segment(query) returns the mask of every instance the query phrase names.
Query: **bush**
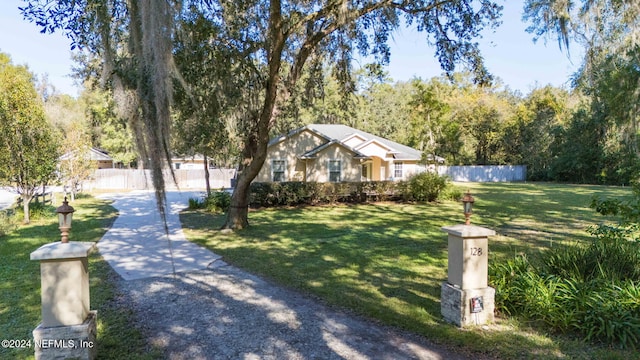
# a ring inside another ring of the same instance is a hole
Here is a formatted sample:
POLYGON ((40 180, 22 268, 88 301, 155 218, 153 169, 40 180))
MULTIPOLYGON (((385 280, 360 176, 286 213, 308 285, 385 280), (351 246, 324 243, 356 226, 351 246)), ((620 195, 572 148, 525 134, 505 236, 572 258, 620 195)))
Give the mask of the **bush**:
POLYGON ((361 203, 369 201, 385 201, 394 200, 417 201, 434 201, 442 197, 448 199, 457 200, 462 197, 462 192, 450 185, 448 178, 431 173, 423 173, 412 177, 407 181, 394 182, 390 181, 354 182, 328 183, 302 182, 252 183, 250 189, 250 204, 255 207, 288 206, 326 204, 342 202, 355 203, 361 203))
POLYGON ((204 200, 204 208, 208 211, 214 213, 221 213, 226 212, 229 208, 231 200, 231 196, 228 192, 224 191, 218 191, 210 193, 212 194, 204 200))
POLYGON ((330 183, 300 182, 260 183, 252 183, 250 189, 250 204, 255 207, 287 206, 325 204, 341 202, 360 203, 372 200, 377 201, 391 200, 397 198, 399 183, 388 181, 375 181, 373 182, 352 182, 330 183))
MULTIPOLYGON (((50 218, 57 218, 56 211, 56 207, 50 205, 46 205, 40 202, 31 202, 29 205, 29 210, 30 220, 38 220, 50 218)), ((21 218, 24 216, 24 210, 22 205, 15 207, 15 215, 21 218)))
POLYGON ((4 236, 14 230, 17 226, 17 222, 15 217, 12 212, 8 210, 3 210, 5 211, 0 211, 0 237, 4 236))
POLYGON ((600 341, 612 344, 618 343, 623 347, 635 347, 640 339, 640 259, 640 243, 617 239, 602 239, 597 237, 587 246, 575 246, 549 250, 533 261, 521 256, 502 263, 490 264, 490 282, 496 289, 496 308, 501 312, 539 322, 557 332, 577 332, 589 341, 600 341))
POLYGON ((448 182, 446 187, 441 193, 439 197, 439 199, 443 200, 460 201, 463 197, 463 190, 453 185, 452 183, 448 182))
POLYGON ((193 198, 189 198, 189 204, 188 208, 191 210, 204 209, 207 211, 214 213, 226 212, 230 206, 231 196, 228 192, 222 191, 211 192, 211 195, 202 199, 193 198))
POLYGON ((195 198, 189 198, 188 203, 189 201, 188 208, 190 210, 204 209, 204 200, 202 200, 195 198))
POLYGON ((445 176, 441 176, 435 173, 429 172, 425 172, 413 175, 405 183, 400 185, 402 189, 402 194, 405 201, 430 202, 438 200, 441 194, 449 185, 449 179, 445 176))
POLYGON ((489 266, 490 280, 496 291, 496 308, 503 312, 542 322, 557 331, 575 331, 589 341, 600 341, 610 344, 618 344, 625 348, 636 347, 640 342, 640 243, 638 239, 640 215, 640 186, 634 184, 634 198, 630 200, 609 199, 605 200, 594 199, 591 205, 599 214, 619 216, 618 225, 602 224, 589 230, 592 235, 592 241, 586 245, 578 244, 568 247, 555 248, 542 253, 536 261, 530 262, 524 257, 489 266))

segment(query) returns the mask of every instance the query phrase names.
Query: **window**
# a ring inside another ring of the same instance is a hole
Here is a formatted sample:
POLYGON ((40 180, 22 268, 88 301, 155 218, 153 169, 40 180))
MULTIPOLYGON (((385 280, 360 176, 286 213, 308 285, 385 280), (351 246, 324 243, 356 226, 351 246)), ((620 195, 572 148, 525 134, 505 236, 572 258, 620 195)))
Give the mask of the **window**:
POLYGON ((275 182, 281 182, 285 181, 286 160, 272 160, 272 181, 275 182))
POLYGON ((340 182, 341 180, 341 161, 339 160, 329 160, 328 164, 329 172, 329 181, 332 182, 340 182))
POLYGON ((394 165, 394 178, 398 179, 402 179, 403 177, 403 163, 401 162, 396 162, 394 165))

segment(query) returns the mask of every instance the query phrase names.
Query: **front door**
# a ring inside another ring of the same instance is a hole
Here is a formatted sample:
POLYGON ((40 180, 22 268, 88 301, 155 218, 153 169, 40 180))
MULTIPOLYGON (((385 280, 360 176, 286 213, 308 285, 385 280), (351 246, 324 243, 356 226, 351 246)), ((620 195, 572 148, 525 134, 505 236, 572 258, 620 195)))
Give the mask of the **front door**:
POLYGON ((361 181, 371 181, 371 164, 367 163, 368 164, 362 164, 361 181))

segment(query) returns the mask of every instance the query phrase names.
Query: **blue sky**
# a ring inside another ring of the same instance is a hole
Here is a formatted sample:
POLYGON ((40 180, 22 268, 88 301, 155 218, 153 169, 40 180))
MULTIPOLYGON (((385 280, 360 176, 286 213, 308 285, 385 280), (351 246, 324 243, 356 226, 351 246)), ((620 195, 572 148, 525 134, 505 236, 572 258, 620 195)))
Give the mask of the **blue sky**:
MULTIPOLYGON (((499 1, 505 8, 503 12, 502 25, 494 32, 486 30, 479 42, 488 68, 496 76, 502 79, 504 85, 527 94, 532 88, 549 84, 556 86, 567 85, 569 78, 580 64, 580 49, 572 48, 572 59, 559 50, 556 39, 534 43, 531 35, 525 32, 526 25, 521 20, 523 1, 499 1)), ((14 64, 27 64, 31 71, 39 75, 48 74, 48 79, 59 91, 75 96, 79 90, 73 85, 73 80, 67 75, 71 72, 70 41, 60 34, 41 34, 35 24, 29 23, 23 20, 17 7, 23 5, 21 0, 1 0, 0 5, 0 51, 10 54, 14 64)), ((410 29, 401 29, 396 32, 391 42, 391 63, 387 69, 394 80, 408 80, 415 76, 427 79, 441 74, 441 70, 435 58, 433 49, 427 46, 424 36, 410 29)))

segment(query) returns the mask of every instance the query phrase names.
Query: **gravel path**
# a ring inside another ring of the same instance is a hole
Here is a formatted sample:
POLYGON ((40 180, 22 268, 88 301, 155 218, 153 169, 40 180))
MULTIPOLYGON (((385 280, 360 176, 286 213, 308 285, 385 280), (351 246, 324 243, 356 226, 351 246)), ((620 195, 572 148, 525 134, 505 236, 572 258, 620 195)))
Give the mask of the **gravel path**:
MULTIPOLYGON (((305 295, 280 287, 225 263, 219 259, 206 265, 180 272, 165 271, 166 261, 153 261, 155 256, 145 256, 139 250, 137 257, 114 255, 113 247, 99 245, 100 251, 121 269, 139 269, 150 274, 164 273, 164 275, 122 277, 118 282, 124 305, 133 309, 136 317, 132 320, 143 332, 150 343, 162 349, 167 359, 393 359, 467 359, 416 335, 396 330, 326 306, 305 295), (164 267, 155 271, 150 270, 154 267, 164 267)), ((156 206, 151 197, 145 205, 140 197, 135 201, 118 201, 114 203, 122 215, 135 216, 136 212, 147 213, 156 206)), ((132 221, 116 221, 109 233, 108 241, 136 241, 132 236, 132 221), (113 234, 122 234, 122 239, 115 239, 113 234)), ((217 259, 216 254, 210 253, 210 258, 217 259)), ((166 239, 155 239, 167 243, 166 239)))

